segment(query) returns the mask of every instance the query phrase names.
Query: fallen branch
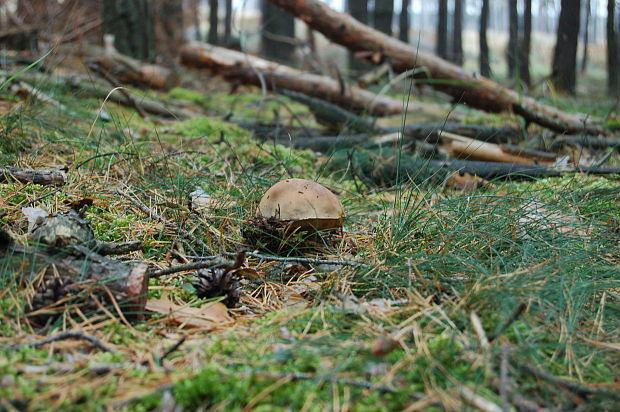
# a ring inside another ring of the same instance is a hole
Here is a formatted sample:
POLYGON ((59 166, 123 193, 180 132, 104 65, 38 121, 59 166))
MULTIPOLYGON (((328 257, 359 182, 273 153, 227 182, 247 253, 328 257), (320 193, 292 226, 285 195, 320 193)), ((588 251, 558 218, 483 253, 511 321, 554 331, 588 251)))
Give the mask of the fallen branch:
POLYGON ((95 47, 89 46, 89 52, 94 58, 93 60, 120 82, 157 89, 169 89, 175 86, 179 81, 179 76, 173 71, 162 66, 143 63, 128 56, 115 52, 106 51, 99 47, 95 47))
POLYGON ((329 77, 306 72, 240 52, 210 45, 205 43, 190 42, 181 49, 181 60, 186 66, 207 70, 221 75, 228 79, 240 80, 246 83, 261 86, 261 75, 269 89, 286 89, 302 93, 335 103, 339 106, 359 112, 363 112, 373 107, 370 113, 381 116, 398 114, 402 113, 403 106, 402 101, 385 96, 378 96, 371 92, 354 86, 343 86, 339 81, 329 77))
POLYGON ((94 336, 85 333, 80 331, 66 331, 61 333, 42 340, 40 341, 29 343, 25 346, 36 348, 57 341, 69 339, 79 339, 87 341, 93 346, 102 350, 106 352, 116 353, 116 351, 104 344, 94 336))
POLYGON ((2 167, 0 170, 0 182, 6 182, 12 179, 15 179, 23 183, 31 183, 50 186, 63 186, 66 182, 66 174, 64 171, 56 169, 29 169, 14 167, 2 167))
POLYGON ((352 153, 343 151, 334 154, 330 162, 330 167, 337 170, 346 170, 353 166, 356 173, 377 185, 390 186, 395 184, 397 177, 411 179, 419 183, 441 182, 452 173, 458 173, 462 175, 467 173, 486 179, 498 178, 525 179, 560 176, 569 173, 586 173, 598 175, 620 173, 620 168, 608 167, 558 167, 542 165, 531 165, 504 163, 455 160, 444 161, 428 160, 406 156, 401 157, 400 170, 396 161, 398 154, 396 150, 390 151, 383 149, 384 155, 379 156, 369 150, 357 150, 352 153), (393 153, 393 156, 386 156, 385 153, 393 153))
POLYGON ((565 145, 577 145, 594 149, 613 148, 617 150, 620 149, 620 138, 604 138, 593 136, 562 136, 554 139, 549 148, 551 149, 564 146, 565 145))
POLYGON ((457 66, 423 50, 366 26, 345 13, 338 12, 319 0, 269 0, 274 4, 281 7, 330 39, 354 52, 363 53, 372 57, 375 62, 389 62, 395 72, 401 73, 414 68, 424 68, 415 75, 421 83, 425 82, 434 88, 450 95, 457 101, 473 107, 491 112, 513 112, 519 114, 526 120, 559 132, 574 133, 588 132, 594 134, 609 134, 608 130, 587 116, 570 114, 553 107, 539 103, 532 98, 523 96, 484 77, 474 75, 457 66))

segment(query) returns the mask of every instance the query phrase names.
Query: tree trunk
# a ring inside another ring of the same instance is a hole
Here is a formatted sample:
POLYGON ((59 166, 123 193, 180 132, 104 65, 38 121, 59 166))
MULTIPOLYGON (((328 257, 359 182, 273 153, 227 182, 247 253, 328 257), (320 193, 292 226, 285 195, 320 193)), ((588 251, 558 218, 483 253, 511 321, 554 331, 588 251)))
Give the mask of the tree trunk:
POLYGON ((512 80, 515 74, 518 51, 518 17, 517 0, 508 0, 509 20, 509 39, 506 54, 508 70, 508 77, 512 80))
POLYGON ((415 64, 426 69, 416 74, 419 83, 424 84, 426 79, 429 85, 452 96, 459 101, 472 107, 493 112, 514 112, 522 116, 529 122, 533 122, 556 131, 581 133, 585 130, 590 130, 594 133, 609 134, 609 131, 600 125, 600 120, 583 114, 567 113, 550 106, 542 104, 531 98, 523 96, 484 77, 474 75, 423 50, 376 31, 356 21, 349 16, 334 10, 318 0, 269 0, 298 17, 331 40, 346 47, 353 52, 358 51, 371 52, 378 62, 389 60, 395 72, 399 73, 412 69, 415 64))
POLYGON ((231 43, 232 14, 233 12, 232 5, 232 0, 226 0, 225 8, 226 6, 225 15, 225 22, 224 45, 226 47, 230 47, 231 43))
POLYGON ((455 0, 454 7, 453 33, 452 56, 452 61, 459 66, 463 66, 462 30, 463 10, 463 0, 455 0))
POLYGON ((207 41, 211 44, 216 45, 218 44, 218 10, 219 0, 209 0, 209 29, 207 41))
POLYGON ((530 60, 531 40, 532 16, 532 0, 525 0, 523 20, 523 35, 521 39, 521 44, 519 48, 520 81, 529 86, 531 83, 529 65, 530 60))
POLYGON ((553 63, 553 73, 552 80, 557 90, 570 94, 574 94, 576 81, 576 60, 580 21, 580 0, 562 0, 553 63))
POLYGON ((586 0, 585 4, 584 19, 584 24, 585 26, 583 30, 583 52, 581 66, 581 73, 585 73, 587 66, 588 55, 589 35, 589 27, 591 11, 591 0, 586 0))
POLYGON ((410 16, 409 11, 411 0, 402 0, 401 7, 401 11, 399 21, 399 39, 404 42, 409 43, 409 24, 410 16))
MULTIPOLYGON (((364 24, 368 24, 368 0, 347 0, 347 9, 350 15, 355 19, 360 22, 364 24)), ((349 67, 351 71, 358 73, 365 71, 369 69, 369 65, 364 62, 356 57, 353 52, 349 52, 349 67)))
POLYGON ((267 0, 262 0, 262 29, 261 33, 262 51, 265 56, 276 61, 287 62, 292 60, 295 48, 294 44, 295 34, 294 17, 271 3, 267 0))
POLYGON ((483 0, 480 18, 479 43, 480 43, 480 53, 479 57, 480 71, 481 74, 486 77, 490 77, 491 73, 489 61, 489 48, 487 38, 487 32, 489 17, 489 0, 483 0))
POLYGON ((154 62, 156 53, 155 52, 154 13, 153 0, 103 0, 103 12, 104 28, 105 32, 115 35, 115 47, 118 52, 125 54, 143 61, 154 62))
POLYGON ((447 51, 448 51, 448 0, 439 0, 438 7, 439 7, 438 14, 438 19, 436 37, 436 54, 443 59, 447 59, 448 57, 447 51))
POLYGON ((392 34, 392 28, 394 5, 394 0, 375 0, 374 15, 374 27, 378 30, 391 36, 392 34))
POLYGON ((184 39, 183 10, 183 2, 178 0, 156 0, 156 19, 155 34, 158 56, 163 58, 163 61, 169 64, 175 62, 184 39))
POLYGON ((607 60, 608 82, 608 91, 610 95, 618 95, 619 88, 618 63, 618 56, 617 37, 615 25, 615 0, 608 0, 607 5, 607 23, 606 27, 607 31, 607 60))

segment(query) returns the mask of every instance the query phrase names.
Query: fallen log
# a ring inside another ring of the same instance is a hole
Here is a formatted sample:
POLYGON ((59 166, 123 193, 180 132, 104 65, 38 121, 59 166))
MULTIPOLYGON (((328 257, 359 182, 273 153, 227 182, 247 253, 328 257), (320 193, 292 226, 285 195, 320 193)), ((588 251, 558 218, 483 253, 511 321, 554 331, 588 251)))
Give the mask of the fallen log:
POLYGON ((402 72, 416 68, 423 67, 415 77, 427 83, 434 88, 448 94, 460 103, 491 112, 513 112, 519 114, 528 122, 532 122, 561 133, 576 133, 609 134, 608 130, 585 115, 570 114, 553 107, 542 104, 530 97, 523 96, 484 77, 474 75, 453 64, 423 50, 366 26, 347 14, 336 11, 318 0, 269 0, 274 4, 281 7, 330 39, 356 53, 371 56, 375 62, 389 62, 395 72, 402 72))
POLYGON ((11 179, 15 179, 23 183, 32 183, 47 186, 63 186, 66 182, 66 174, 64 171, 56 169, 29 169, 14 167, 0 167, 0 183, 10 181, 11 179))
POLYGON ((620 173, 620 167, 557 167, 553 166, 458 160, 431 160, 413 157, 403 153, 399 156, 397 149, 390 150, 385 147, 379 156, 375 150, 341 150, 332 155, 327 166, 337 172, 352 173, 370 185, 387 186, 394 186, 397 182, 397 178, 404 181, 411 180, 420 185, 429 184, 442 184, 448 176, 454 173, 475 175, 484 179, 495 179, 528 180, 547 177, 555 177, 573 173, 585 173, 599 175, 620 173))
POLYGON ((554 159, 540 159, 525 155, 524 153, 516 154, 504 149, 499 145, 465 137, 457 134, 441 131, 441 140, 448 143, 445 144, 447 152, 453 157, 479 161, 522 164, 554 164, 554 159))
POLYGON ((89 47, 89 53, 92 57, 89 59, 101 66, 105 70, 116 79, 123 83, 152 88, 168 90, 175 86, 179 83, 179 76, 175 71, 159 65, 147 64, 127 56, 114 51, 107 51, 99 47, 89 47))
POLYGON ((604 138, 593 136, 562 136, 554 139, 550 146, 550 149, 564 146, 565 145, 577 145, 594 149, 602 149, 609 148, 620 149, 620 138, 604 138))
POLYGON ((76 253, 75 250, 63 249, 39 244, 32 246, 13 243, 6 232, 0 231, 0 261, 3 268, 4 276, 9 276, 13 279, 23 279, 32 290, 25 311, 38 323, 62 313, 65 308, 72 305, 79 306, 82 312, 87 313, 101 309, 101 305, 109 305, 113 313, 117 304, 124 316, 139 316, 143 314, 147 297, 148 283, 147 265, 143 264, 131 265, 91 252, 87 254, 76 253))
MULTIPOLYGON (((348 109, 359 112, 367 111, 372 107, 371 114, 380 116, 393 115, 402 113, 403 107, 402 101, 385 96, 379 96, 369 91, 353 86, 347 85, 330 77, 305 72, 244 53, 199 42, 190 42, 181 49, 181 62, 187 66, 211 71, 232 80, 239 80, 245 83, 261 86, 263 82, 265 87, 270 90, 287 89, 323 99, 348 109)), ((412 101, 410 109, 415 107, 412 101)))
POLYGON ((364 118, 326 101, 308 96, 300 93, 282 90, 282 94, 307 106, 313 113, 317 121, 328 126, 330 130, 341 132, 368 133, 385 134, 398 132, 402 129, 405 135, 411 138, 435 142, 439 140, 440 133, 444 131, 478 139, 484 141, 490 141, 498 143, 505 143, 515 140, 521 140, 521 130, 509 127, 495 127, 479 125, 473 125, 450 122, 424 123, 416 123, 408 124, 403 128, 399 126, 383 127, 376 125, 374 119, 364 118))

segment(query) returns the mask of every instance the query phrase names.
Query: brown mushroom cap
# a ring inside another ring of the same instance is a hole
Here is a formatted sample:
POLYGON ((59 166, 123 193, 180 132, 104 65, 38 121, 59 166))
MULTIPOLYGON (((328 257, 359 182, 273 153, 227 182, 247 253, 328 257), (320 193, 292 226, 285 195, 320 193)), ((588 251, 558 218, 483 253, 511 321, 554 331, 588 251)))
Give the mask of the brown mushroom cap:
POLYGON ((291 178, 277 183, 268 189, 260 201, 257 214, 261 215, 266 218, 273 218, 283 221, 289 221, 305 228, 313 227, 317 230, 335 229, 341 227, 344 220, 344 210, 341 202, 330 190, 315 182, 302 179, 291 178))

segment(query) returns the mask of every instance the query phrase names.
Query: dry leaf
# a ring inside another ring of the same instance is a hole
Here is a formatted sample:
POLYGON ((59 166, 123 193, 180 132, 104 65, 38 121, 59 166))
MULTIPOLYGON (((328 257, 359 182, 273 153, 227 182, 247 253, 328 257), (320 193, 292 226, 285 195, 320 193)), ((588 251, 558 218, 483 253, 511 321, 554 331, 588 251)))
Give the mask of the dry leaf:
POLYGON ((167 320, 171 323, 181 325, 190 328, 204 328, 211 329, 222 324, 232 322, 232 318, 229 317, 227 307, 220 302, 209 302, 205 303, 198 308, 186 306, 180 306, 171 301, 165 295, 158 299, 149 299, 146 304, 146 309, 153 312, 168 315, 167 320))

